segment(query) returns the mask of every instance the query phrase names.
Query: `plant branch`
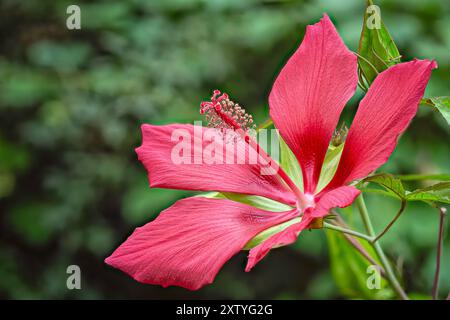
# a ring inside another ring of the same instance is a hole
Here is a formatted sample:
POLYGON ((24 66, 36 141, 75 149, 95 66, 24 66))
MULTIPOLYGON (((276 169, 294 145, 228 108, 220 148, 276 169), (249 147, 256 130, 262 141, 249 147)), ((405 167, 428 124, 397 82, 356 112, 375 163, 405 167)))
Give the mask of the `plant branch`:
POLYGON ((379 267, 380 273, 382 277, 386 278, 386 273, 383 267, 378 264, 374 259, 365 249, 358 241, 351 236, 347 234, 343 234, 344 237, 357 251, 373 265, 375 265, 379 267))
POLYGON ((336 225, 330 223, 324 222, 323 225, 323 227, 328 229, 351 235, 368 241, 371 242, 374 240, 373 237, 371 237, 365 234, 349 229, 336 225))
POLYGON ((403 212, 406 206, 406 203, 408 203, 404 200, 401 201, 401 206, 399 210, 393 219, 379 235, 374 238, 372 242, 374 243, 378 241, 393 225, 397 220, 403 212))
MULTIPOLYGON (((380 242, 376 242, 371 244, 376 252, 385 270, 388 279, 391 285, 397 293, 400 298, 404 300, 410 300, 406 294, 398 281, 392 268, 386 256, 379 243, 380 242)), ((375 236, 375 233, 367 210, 362 193, 356 201, 360 214, 369 236, 375 236)))
MULTIPOLYGON (((386 278, 386 274, 384 268, 378 264, 378 263, 356 239, 352 236, 348 234, 344 233, 343 234, 344 238, 365 258, 373 265, 375 265, 379 267, 380 273, 384 278, 386 278)), ((342 227, 346 229, 348 229, 348 227, 343 219, 338 212, 332 212, 335 214, 336 218, 336 223, 342 227)))
MULTIPOLYGON (((446 209, 442 207, 438 209, 440 214, 439 226, 438 239, 437 246, 436 267, 434 279, 433 283, 432 296, 434 300, 438 300, 439 280, 440 272, 441 260, 443 243, 444 225, 445 218, 446 214, 446 209)), ((449 295, 448 299, 449 297, 450 299, 450 293, 449 295)))

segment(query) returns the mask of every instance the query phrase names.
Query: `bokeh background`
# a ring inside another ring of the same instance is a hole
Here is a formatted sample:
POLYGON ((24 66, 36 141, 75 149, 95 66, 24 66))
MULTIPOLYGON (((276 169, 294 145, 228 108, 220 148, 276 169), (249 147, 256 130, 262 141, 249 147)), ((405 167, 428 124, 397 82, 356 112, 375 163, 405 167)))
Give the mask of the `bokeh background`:
MULTIPOLYGON (((199 102, 208 98, 214 88, 222 89, 252 112, 259 124, 268 116, 267 97, 274 79, 282 66, 301 41, 306 25, 317 22, 324 11, 329 14, 347 45, 353 50, 357 48, 365 4, 362 0, 332 1, 186 0, 70 1, 38 0, 22 1, 0 0, 0 297, 12 299, 39 298, 83 299, 94 298, 273 298, 277 299, 300 298, 322 299, 349 297, 336 284, 332 277, 326 240, 323 231, 305 232, 295 245, 275 250, 249 274, 243 272, 247 254, 241 253, 226 264, 214 283, 197 292, 139 284, 124 274, 105 265, 103 261, 135 228, 151 220, 163 209, 190 192, 149 189, 145 171, 136 158, 134 150, 140 143, 140 124, 147 123, 191 122, 200 118, 198 111, 199 102), (82 273, 82 290, 67 290, 66 285, 66 267, 72 264, 80 265, 82 273), (81 30, 66 29, 66 8, 70 3, 81 6, 81 30)), ((433 73, 426 96, 450 95, 450 2, 443 0, 378 1, 382 16, 406 61, 415 57, 437 59, 440 68, 433 73)), ((410 204, 399 222, 383 240, 383 245, 403 273, 408 291, 430 295, 433 276, 438 220, 438 212, 422 204, 410 204)), ((449 128, 439 114, 430 107, 420 107, 418 114, 383 171, 399 174, 416 173, 440 173, 449 171, 449 128)), ((370 196, 368 203, 379 231, 400 206, 396 201, 379 196, 370 196)), ((450 242, 447 236, 442 271, 441 295, 450 292, 450 242)), ((345 110, 343 117, 349 123, 363 92, 358 91, 345 110)), ((406 185, 411 189, 430 183, 426 182, 406 185)))

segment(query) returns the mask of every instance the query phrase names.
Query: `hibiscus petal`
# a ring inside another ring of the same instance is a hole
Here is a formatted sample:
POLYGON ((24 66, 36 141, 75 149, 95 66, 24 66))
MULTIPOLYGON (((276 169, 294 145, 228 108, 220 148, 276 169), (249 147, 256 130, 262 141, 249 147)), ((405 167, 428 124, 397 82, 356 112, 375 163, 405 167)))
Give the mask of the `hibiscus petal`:
POLYGON ((313 219, 312 217, 304 217, 300 223, 293 224, 284 230, 274 235, 259 245, 250 250, 248 257, 248 260, 245 271, 248 272, 260 261, 267 255, 272 248, 289 245, 295 242, 299 234, 302 230, 306 229, 313 219))
POLYGON ((161 285, 165 287, 173 285, 195 290, 207 284, 211 283, 223 264, 245 246, 255 235, 272 226, 293 218, 298 214, 296 210, 276 213, 259 209, 248 205, 223 199, 212 199, 200 197, 193 197, 178 201, 171 207, 162 212, 154 221, 136 229, 134 233, 109 257, 104 262, 125 272, 138 281, 145 283, 161 285))
POLYGON ((324 15, 323 19, 314 25, 308 26, 302 44, 293 55, 282 70, 275 82, 269 97, 270 114, 281 135, 295 155, 302 167, 305 192, 313 194, 316 188, 324 158, 333 132, 336 126, 343 108, 356 89, 358 80, 357 73, 357 57, 348 50, 327 15, 324 15))
POLYGON ((141 146, 136 149, 139 159, 144 165, 147 170, 151 187, 206 191, 216 191, 258 195, 289 204, 295 204, 296 200, 295 196, 285 185, 276 174, 271 173, 267 174, 266 168, 255 150, 241 139, 235 141, 220 134, 217 130, 209 129, 198 126, 176 124, 163 126, 156 126, 144 124, 142 128, 143 141, 141 146))
POLYGON ((423 60, 415 60, 410 62, 402 63, 391 67, 378 75, 361 102, 348 134, 338 168, 327 189, 346 184, 352 181, 366 176, 386 162, 396 146, 398 137, 406 128, 416 113, 420 100, 423 95, 432 70, 437 67, 435 61, 423 60))
POLYGON ((311 216, 316 218, 321 217, 328 215, 330 209, 337 207, 342 208, 346 207, 352 204, 353 202, 360 193, 361 191, 352 186, 343 186, 332 190, 319 194, 316 200, 317 202, 315 208, 311 211, 311 216))

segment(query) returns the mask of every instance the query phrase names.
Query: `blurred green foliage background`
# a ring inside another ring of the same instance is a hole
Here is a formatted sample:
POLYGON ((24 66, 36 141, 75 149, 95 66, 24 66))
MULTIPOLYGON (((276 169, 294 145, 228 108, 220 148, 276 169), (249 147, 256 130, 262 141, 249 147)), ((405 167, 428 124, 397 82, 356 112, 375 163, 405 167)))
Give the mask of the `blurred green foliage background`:
MULTIPOLYGON (((243 272, 247 254, 241 253, 226 264, 213 284, 197 292, 139 284, 124 274, 105 265, 103 261, 136 227, 153 219, 160 211, 188 193, 181 191, 149 189, 145 171, 136 158, 134 150, 140 143, 140 123, 190 122, 200 118, 198 111, 199 102, 208 98, 214 88, 224 90, 253 113, 259 124, 268 116, 267 97, 274 79, 289 56, 302 40, 306 25, 317 22, 325 11, 329 14, 347 45, 353 50, 357 48, 365 4, 362 0, 334 1, 186 0, 71 1, 33 0, 27 1, 1 0, 0 5, 0 298, 278 298, 345 298, 346 294, 332 280, 325 235, 322 231, 305 232, 295 245, 275 250, 249 274, 243 272), (82 272, 82 291, 66 289, 66 267, 72 264, 80 265, 82 272), (71 3, 81 7, 81 30, 67 30, 66 25, 66 8, 71 3)), ((443 0, 379 0, 382 16, 406 61, 416 57, 437 59, 440 68, 433 73, 426 96, 448 95, 450 84, 450 2, 443 0)), ((438 222, 438 212, 422 204, 409 204, 405 215, 381 242, 403 272, 408 291, 430 295, 432 283, 438 222)), ((414 173, 437 173, 449 171, 449 129, 438 113, 430 107, 421 107, 418 114, 383 171, 399 174, 414 173)), ((378 231, 392 218, 399 206, 399 202, 379 196, 370 196, 368 204, 378 231)), ((446 237, 442 272, 441 295, 450 292, 450 240, 446 237)), ((363 92, 358 91, 347 107, 343 117, 349 123, 363 92)), ((408 184, 409 189, 418 187, 425 184, 408 184)))

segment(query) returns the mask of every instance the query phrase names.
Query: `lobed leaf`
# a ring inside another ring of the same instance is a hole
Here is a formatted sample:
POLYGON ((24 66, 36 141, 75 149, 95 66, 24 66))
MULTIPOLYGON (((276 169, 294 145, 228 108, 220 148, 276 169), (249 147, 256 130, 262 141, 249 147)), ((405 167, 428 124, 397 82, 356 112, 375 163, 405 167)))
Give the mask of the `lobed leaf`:
POLYGON ((390 195, 405 201, 422 201, 427 203, 432 202, 450 203, 450 182, 442 182, 423 188, 417 189, 411 192, 405 190, 401 181, 401 180, 389 174, 381 173, 366 178, 361 182, 373 182, 383 187, 386 191, 385 193, 381 190, 376 191, 373 189, 363 188, 363 190, 370 192, 377 192, 386 195, 390 195))
POLYGON ((450 204, 450 182, 441 182, 422 189, 417 189, 412 192, 407 193, 406 200, 411 201, 438 202, 450 204))
POLYGON ((423 99, 425 104, 433 106, 439 111, 449 125, 450 125, 450 96, 442 96, 438 97, 434 97, 425 99, 423 99))
POLYGON ((398 179, 391 175, 386 173, 380 173, 366 178, 362 181, 367 182, 373 182, 385 188, 387 192, 395 196, 400 199, 405 199, 406 192, 405 191, 402 183, 400 179, 398 179))

